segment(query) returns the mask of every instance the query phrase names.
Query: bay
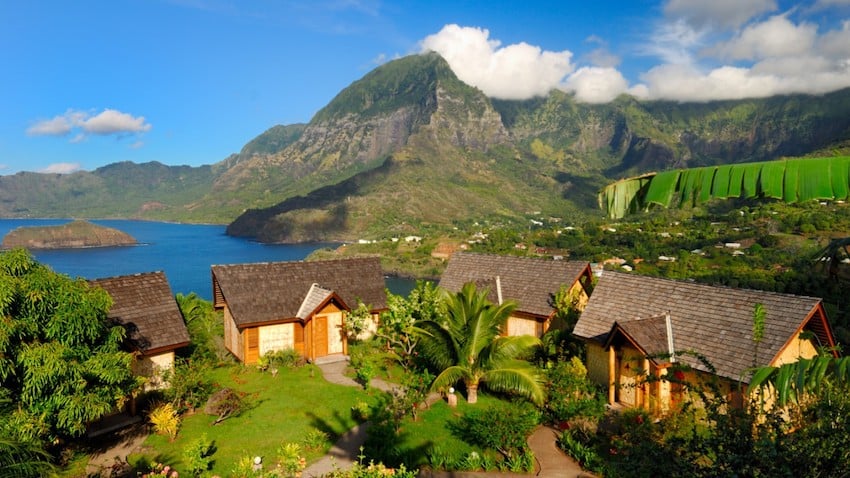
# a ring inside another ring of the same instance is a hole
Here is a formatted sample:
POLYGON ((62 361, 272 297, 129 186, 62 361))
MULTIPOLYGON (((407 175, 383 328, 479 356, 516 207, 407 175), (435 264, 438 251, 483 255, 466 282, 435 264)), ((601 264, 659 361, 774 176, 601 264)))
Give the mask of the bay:
MULTIPOLYGON (((211 265, 302 260, 318 248, 339 246, 333 243, 281 244, 265 244, 225 235, 224 225, 198 225, 129 220, 89 220, 93 223, 117 229, 134 237, 140 244, 135 246, 50 250, 33 251, 33 256, 41 263, 60 273, 90 279, 157 271, 164 271, 174 293, 188 294, 192 292, 209 301, 212 296, 211 265)), ((60 225, 69 222, 69 219, 0 219, 0 238, 17 227, 60 225)), ((386 284, 392 293, 405 295, 412 289, 414 281, 389 277, 386 284)))

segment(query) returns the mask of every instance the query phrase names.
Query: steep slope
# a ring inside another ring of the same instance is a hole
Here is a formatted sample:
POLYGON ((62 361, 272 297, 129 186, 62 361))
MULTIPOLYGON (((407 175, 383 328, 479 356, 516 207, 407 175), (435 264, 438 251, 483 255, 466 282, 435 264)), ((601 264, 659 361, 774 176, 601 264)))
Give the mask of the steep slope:
POLYGON ((209 207, 210 202, 216 206, 239 214, 246 207, 268 207, 285 198, 306 194, 318 188, 339 183, 355 175, 379 166, 393 153, 406 145, 410 136, 431 122, 438 103, 438 91, 442 92, 445 102, 444 108, 450 108, 448 101, 455 101, 454 107, 474 120, 458 126, 452 142, 481 150, 508 137, 486 96, 457 80, 442 57, 432 54, 406 57, 379 67, 341 92, 310 121, 297 141, 275 154, 255 156, 232 167, 215 182, 213 193, 201 204, 209 207))
POLYGON ((643 102, 624 96, 608 104, 600 105, 579 104, 569 95, 555 91, 546 98, 523 102, 494 102, 519 147, 536 155, 556 158, 573 170, 602 172, 612 178, 649 171, 771 159, 779 157, 803 155, 847 140, 850 136, 850 90, 846 89, 821 96, 802 95, 780 96, 771 98, 703 103, 643 102))
POLYGON ((166 166, 157 162, 140 164, 122 162, 108 165, 91 172, 83 171, 65 175, 24 172, 9 176, 0 176, 0 217, 67 217, 136 218, 203 221, 211 219, 201 214, 193 214, 185 208, 186 204, 207 193, 214 179, 211 167, 166 166))
POLYGON ((763 99, 702 103, 644 102, 625 96, 605 105, 578 104, 571 95, 559 91, 527 101, 496 101, 458 80, 444 60, 435 54, 409 56, 381 65, 341 92, 307 124, 274 126, 246 144, 241 151, 213 165, 196 168, 150 164, 116 163, 94 171, 62 175, 26 173, 0 177, 0 217, 117 217, 229 223, 231 234, 274 240, 352 238, 363 233, 375 234, 396 224, 446 224, 492 216, 525 220, 523 212, 540 210, 559 217, 580 213, 602 214, 596 207, 596 192, 612 179, 672 168, 764 160, 818 151, 822 157, 850 145, 850 89, 819 96, 796 95, 763 99))
MULTIPOLYGON (((247 211, 228 227, 228 234, 251 237, 270 242, 328 239, 347 240, 363 235, 386 237, 419 230, 423 226, 489 218, 519 220, 530 210, 563 213, 570 209, 570 203, 564 199, 567 186, 555 179, 557 171, 554 163, 523 155, 513 147, 500 116, 481 92, 458 81, 439 57, 430 56, 416 58, 421 64, 426 59, 434 82, 425 83, 429 88, 416 97, 427 97, 426 107, 420 109, 415 121, 404 137, 404 143, 378 157, 381 165, 306 194, 290 198, 272 207, 247 211)), ((387 118, 387 107, 397 108, 396 113, 417 108, 395 98, 378 107, 368 101, 351 104, 351 98, 362 98, 361 85, 354 84, 355 90, 341 93, 342 107, 336 101, 317 116, 322 123, 327 118, 350 117, 352 108, 365 108, 365 112, 378 111, 381 118, 387 118)))

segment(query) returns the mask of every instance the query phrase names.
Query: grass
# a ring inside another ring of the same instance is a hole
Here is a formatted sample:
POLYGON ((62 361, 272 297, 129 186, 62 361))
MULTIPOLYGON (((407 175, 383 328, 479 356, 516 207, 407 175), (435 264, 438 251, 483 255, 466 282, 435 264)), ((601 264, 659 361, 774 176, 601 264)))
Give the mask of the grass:
POLYGON ((418 456, 419 460, 414 463, 408 463, 407 466, 417 466, 430 465, 428 458, 429 451, 438 451, 443 455, 452 457, 456 460, 463 458, 473 451, 483 454, 483 450, 467 443, 453 433, 451 424, 470 411, 488 407, 500 402, 500 399, 480 392, 478 404, 471 405, 466 402, 463 396, 459 396, 457 408, 451 408, 445 401, 441 400, 435 403, 428 409, 420 412, 416 421, 406 419, 402 426, 399 441, 397 445, 403 456, 418 456))
POLYGON ((214 426, 215 417, 206 415, 201 411, 185 417, 176 440, 170 442, 166 436, 152 435, 145 441, 148 457, 166 460, 173 467, 183 470, 182 456, 184 448, 204 433, 215 445, 213 473, 228 474, 243 457, 262 456, 267 464, 277 461, 278 449, 283 443, 291 442, 303 444, 309 433, 319 430, 329 435, 330 439, 323 448, 308 450, 307 461, 312 461, 324 454, 336 438, 357 424, 350 414, 350 406, 359 401, 372 401, 361 389, 330 384, 323 379, 318 367, 309 365, 295 369, 282 369, 276 376, 261 372, 252 367, 237 366, 216 369, 211 373, 213 381, 223 387, 229 387, 241 394, 248 404, 249 409, 214 426))

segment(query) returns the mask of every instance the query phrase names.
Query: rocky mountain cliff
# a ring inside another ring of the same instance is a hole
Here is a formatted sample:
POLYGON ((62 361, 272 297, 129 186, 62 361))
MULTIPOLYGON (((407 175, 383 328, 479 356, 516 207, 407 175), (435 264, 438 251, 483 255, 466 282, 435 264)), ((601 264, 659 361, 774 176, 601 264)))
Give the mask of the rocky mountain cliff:
POLYGON ((528 101, 495 101, 457 79, 445 61, 435 54, 409 56, 384 64, 343 90, 306 125, 275 126, 248 143, 241 152, 213 165, 197 168, 117 163, 94 171, 61 176, 26 173, 0 178, 0 216, 37 216, 132 217, 189 221, 231 222, 228 233, 271 241, 341 239, 385 235, 428 227, 482 219, 525 220, 527 211, 563 218, 584 214, 602 214, 595 207, 595 192, 610 180, 647 171, 690 166, 763 160, 825 151, 850 144, 850 89, 821 96, 800 95, 750 100, 701 103, 642 102, 625 96, 605 105, 578 104, 571 95, 559 91, 528 101))

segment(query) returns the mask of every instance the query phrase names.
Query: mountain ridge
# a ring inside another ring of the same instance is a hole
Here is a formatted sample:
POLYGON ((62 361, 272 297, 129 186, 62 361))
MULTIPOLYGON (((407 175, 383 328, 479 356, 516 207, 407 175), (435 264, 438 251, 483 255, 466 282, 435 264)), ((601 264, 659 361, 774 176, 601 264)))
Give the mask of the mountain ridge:
POLYGON ((796 95, 746 100, 700 103, 646 102, 625 95, 603 106, 576 102, 572 95, 556 90, 544 97, 521 101, 495 100, 457 79, 446 62, 435 53, 409 56, 381 65, 340 92, 306 124, 274 126, 247 143, 241 151, 211 165, 199 167, 115 163, 96 170, 60 176, 25 173, 0 177, 0 215, 10 217, 124 217, 195 222, 230 223, 228 233, 271 242, 331 239, 348 241, 361 235, 384 235, 417 227, 446 226, 482 218, 527 221, 526 212, 536 211, 561 218, 603 214, 593 208, 596 192, 609 181, 644 172, 684 167, 770 159, 846 147, 850 138, 850 88, 820 96, 796 95))

